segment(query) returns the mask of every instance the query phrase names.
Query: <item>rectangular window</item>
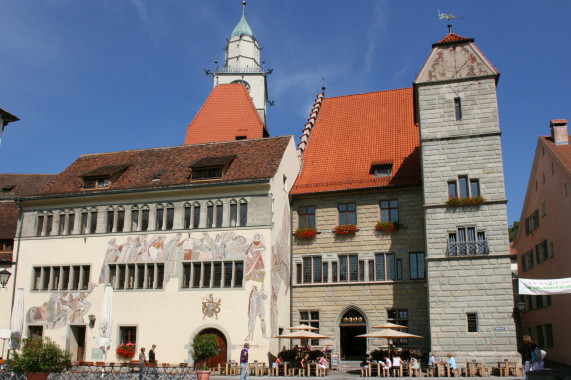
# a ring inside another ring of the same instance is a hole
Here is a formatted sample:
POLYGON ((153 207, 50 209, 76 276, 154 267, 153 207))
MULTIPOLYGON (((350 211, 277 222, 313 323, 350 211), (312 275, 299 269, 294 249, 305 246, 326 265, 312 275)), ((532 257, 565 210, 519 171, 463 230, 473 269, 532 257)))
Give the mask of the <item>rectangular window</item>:
POLYGON ((46 236, 50 236, 52 231, 53 221, 53 215, 47 215, 46 226, 46 236))
POLYGON ((182 281, 181 288, 185 289, 189 288, 190 284, 191 274, 192 269, 191 264, 187 263, 183 263, 182 266, 182 281))
POLYGON ((381 253, 377 254, 375 254, 376 278, 377 281, 385 281, 385 255, 381 253))
POLYGON ((86 290, 89 280, 89 274, 90 268, 89 264, 84 266, 59 266, 33 267, 33 281, 32 286, 33 290, 86 290), (82 284, 81 289, 80 288, 80 284, 82 284))
POLYGON ((212 205, 208 205, 207 208, 207 228, 212 228, 214 223, 214 206, 212 205))
POLYGON ((63 235, 65 231, 65 223, 66 215, 64 214, 60 214, 58 226, 58 235, 63 235))
POLYGON ((215 288, 219 288, 221 287, 222 273, 222 262, 214 262, 213 265, 213 276, 212 287, 215 288))
POLYGON ((541 215, 543 218, 547 216, 547 209, 546 202, 544 199, 541 203, 541 215))
POLYGON ((298 209, 299 221, 299 228, 302 228, 315 227, 315 207, 313 206, 304 206, 306 207, 301 207, 298 209))
POLYGON ((132 210, 131 213, 131 231, 138 231, 139 221, 139 210, 132 210))
POLYGON ((388 253, 384 256, 386 256, 387 279, 388 280, 392 280, 394 281, 396 279, 395 274, 395 255, 390 253, 388 253))
MULTIPOLYGON (((408 327, 409 323, 408 316, 408 309, 388 309, 387 312, 387 322, 388 322, 408 327)), ((399 346, 408 345, 408 339, 399 338, 401 339, 395 339, 393 343, 399 346)), ((398 331, 408 332, 408 328, 398 331)))
POLYGON ((467 313, 467 331, 470 332, 478 332, 477 314, 475 313, 467 313))
POLYGON ((311 257, 306 257, 304 258, 303 259, 303 283, 311 283, 312 268, 311 261, 311 257))
POLYGON ((63 290, 68 290, 70 285, 71 285, 70 280, 70 273, 71 267, 67 266, 63 266, 65 267, 62 267, 62 280, 60 289, 63 290))
POLYGON ((348 269, 348 256, 339 256, 339 281, 342 282, 346 282, 348 279, 347 273, 348 269))
POLYGON ((230 206, 230 226, 234 227, 235 226, 237 225, 237 204, 235 203, 231 203, 230 206))
POLYGON ((72 234, 72 233, 74 229, 75 216, 75 212, 73 212, 68 214, 68 220, 66 228, 66 234, 72 234))
POLYGON ((410 277, 411 280, 423 279, 425 278, 424 261, 424 255, 423 251, 418 253, 409 253, 410 277))
POLYGON ((243 262, 235 262, 235 268, 234 287, 238 288, 242 287, 243 281, 243 262))
POLYGON ((343 203, 338 205, 339 221, 339 225, 344 225, 349 224, 356 225, 356 203, 343 203))
POLYGON ((303 264, 299 263, 297 264, 296 265, 297 272, 296 283, 298 284, 302 284, 303 282, 303 264))
POLYGON ((224 288, 228 288, 232 286, 233 274, 233 263, 231 262, 225 262, 223 263, 224 267, 224 288))
POLYGON ((145 285, 145 271, 146 265, 144 264, 137 264, 136 267, 136 288, 139 289, 144 289, 145 285))
POLYGON ((156 229, 158 230, 162 230, 163 228, 164 209, 161 208, 156 210, 156 229))
POLYGON ((537 342, 536 342, 539 347, 545 347, 545 342, 543 330, 543 325, 538 325, 540 326, 536 326, 536 332, 537 342))
POLYGON ((478 179, 470 179, 470 185, 471 197, 475 197, 480 196, 480 192, 479 181, 478 179))
POLYGON ((81 234, 85 234, 89 232, 88 229, 89 223, 88 225, 89 217, 89 213, 86 211, 85 211, 81 213, 81 228, 80 232, 81 234))
POLYGON ((115 211, 107 211, 107 215, 106 232, 109 233, 113 232, 114 221, 115 211))
POLYGON ((90 266, 86 265, 80 267, 82 272, 81 275, 82 282, 81 280, 82 285, 81 286, 81 290, 88 290, 89 286, 90 276, 90 266))
POLYGON ((553 330, 552 324, 550 323, 544 325, 545 339, 545 347, 554 347, 553 330))
POLYGON ((89 233, 93 234, 96 233, 97 221, 97 217, 98 213, 97 211, 94 211, 90 212, 90 228, 89 233))
POLYGON ((146 231, 148 230, 149 222, 149 211, 148 209, 144 209, 141 213, 142 214, 141 227, 141 231, 146 231))
POLYGON ((134 264, 131 264, 127 265, 127 283, 126 285, 127 289, 133 289, 135 288, 136 270, 136 265, 134 264))
POLYGON ((119 331, 120 339, 122 344, 131 343, 135 344, 136 346, 137 340, 137 327, 133 326, 121 326, 119 327, 119 331))
POLYGON ((216 227, 222 227, 223 219, 223 205, 216 205, 216 227))
POLYGON ((458 177, 459 181, 459 192, 460 198, 467 198, 469 197, 468 178, 469 177, 464 176, 460 176, 458 177))
POLYGON ((332 282, 338 282, 338 263, 336 262, 332 262, 332 282))
POLYGON ((44 217, 43 215, 38 215, 36 223, 36 236, 41 236, 42 234, 43 229, 44 217))
POLYGON ((247 212, 248 210, 247 205, 248 207, 247 203, 240 203, 240 226, 246 226, 247 224, 247 212))
POLYGON ((81 267, 79 266, 73 266, 72 269, 72 285, 71 289, 74 290, 78 290, 79 288, 80 281, 81 275, 81 267))
POLYGON ((450 199, 458 197, 457 190, 457 185, 456 181, 449 181, 448 184, 448 199, 450 199))
POLYGON ((369 260, 368 263, 368 267, 369 271, 368 276, 368 281, 375 281, 375 267, 374 260, 369 260))
MULTIPOLYGON (((300 324, 308 325, 316 329, 311 331, 315 333, 319 333, 319 311, 315 310, 300 310, 299 313, 300 320, 300 324)), ((312 340, 311 343, 313 346, 319 344, 319 341, 312 340)))
POLYGON ((358 281, 359 277, 358 276, 359 271, 358 264, 358 256, 356 255, 350 255, 349 258, 349 280, 353 282, 354 281, 358 281))
POLYGON ((212 265, 208 262, 204 262, 203 265, 203 282, 202 287, 205 288, 210 288, 211 286, 210 281, 211 283, 211 269, 212 265))
POLYGON ((29 324, 28 329, 29 333, 28 336, 33 339, 40 338, 44 337, 43 336, 43 326, 30 326, 29 324))
POLYGON ((461 121, 462 119, 462 115, 461 100, 458 96, 457 98, 454 98, 454 102, 455 118, 457 121, 461 121))
POLYGON ((117 213, 117 232, 123 232, 124 228, 125 216, 125 211, 123 210, 118 210, 117 213))
POLYGON ((386 222, 399 222, 398 205, 398 200, 387 200, 380 202, 381 214, 381 221, 386 222))
POLYGON ((52 270, 52 276, 51 280, 52 280, 50 288, 50 290, 57 290, 59 289, 60 277, 60 267, 53 267, 52 270))
POLYGON ((189 206, 185 206, 184 209, 184 222, 183 227, 184 229, 188 229, 190 228, 191 218, 191 207, 189 206))
POLYGON ((193 228, 199 228, 200 222, 200 205, 197 205, 193 207, 193 228))
POLYGON ((173 229, 174 221, 174 208, 171 207, 166 209, 166 230, 171 230, 173 229))
POLYGON ((192 168, 191 177, 191 179, 196 180, 212 179, 217 178, 222 178, 222 167, 207 167, 205 168, 192 168))
POLYGON ((329 282, 329 277, 328 264, 327 262, 323 262, 322 264, 322 268, 323 282, 325 283, 329 282))

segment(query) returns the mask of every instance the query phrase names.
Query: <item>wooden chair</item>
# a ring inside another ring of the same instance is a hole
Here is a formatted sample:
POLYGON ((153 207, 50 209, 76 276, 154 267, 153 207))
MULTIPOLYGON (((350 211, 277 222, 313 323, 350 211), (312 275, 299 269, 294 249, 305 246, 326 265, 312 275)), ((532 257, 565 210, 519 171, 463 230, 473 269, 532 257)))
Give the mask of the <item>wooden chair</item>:
POLYGON ((437 377, 437 368, 434 366, 430 366, 428 367, 427 368, 427 373, 426 371, 427 377, 437 377))
POLYGON ((391 367, 391 372, 394 377, 399 377, 403 376, 403 368, 402 363, 400 366, 396 367, 391 367))

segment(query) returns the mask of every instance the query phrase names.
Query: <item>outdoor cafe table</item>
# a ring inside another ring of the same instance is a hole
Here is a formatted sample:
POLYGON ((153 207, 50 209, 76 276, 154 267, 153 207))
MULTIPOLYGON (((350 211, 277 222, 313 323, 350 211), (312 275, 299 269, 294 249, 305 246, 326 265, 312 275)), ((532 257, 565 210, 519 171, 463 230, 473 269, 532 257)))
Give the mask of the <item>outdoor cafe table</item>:
POLYGON ((275 376, 280 376, 280 373, 283 373, 283 376, 287 376, 288 374, 288 364, 287 362, 285 363, 276 363, 276 364, 275 368, 272 369, 272 375, 275 376))
POLYGON ((502 376, 510 376, 510 372, 514 372, 514 376, 519 376, 519 368, 515 362, 512 362, 505 361, 501 362, 498 362, 499 375, 502 376))
POLYGON ((224 373, 226 375, 239 375, 241 371, 241 368, 239 363, 235 362, 227 362, 223 363, 219 363, 218 366, 218 373, 220 374, 224 373))
POLYGON ((466 376, 476 376, 477 372, 478 374, 483 377, 488 376, 486 375, 486 371, 485 364, 482 362, 478 362, 472 361, 470 362, 466 362, 466 376))
POLYGON ((439 362, 441 363, 436 363, 437 367, 437 372, 438 376, 442 376, 441 375, 445 376, 450 377, 450 367, 449 363, 445 363, 439 362))
POLYGON ((267 368, 265 364, 266 363, 254 361, 256 362, 249 363, 248 366, 248 373, 256 376, 265 375, 265 372, 267 368))

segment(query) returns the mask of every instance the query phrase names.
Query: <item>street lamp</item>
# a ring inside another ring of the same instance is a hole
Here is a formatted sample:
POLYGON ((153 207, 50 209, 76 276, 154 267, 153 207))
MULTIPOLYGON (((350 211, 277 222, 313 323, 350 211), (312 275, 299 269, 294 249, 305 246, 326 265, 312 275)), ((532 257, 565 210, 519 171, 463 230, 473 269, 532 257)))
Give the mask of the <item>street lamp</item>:
POLYGON ((88 317, 89 323, 89 327, 92 328, 94 327, 96 319, 96 316, 94 314, 90 314, 88 317))
POLYGON ((3 288, 5 288, 12 273, 5 269, 1 271, 0 272, 0 286, 3 288))
POLYGON ((517 305, 518 311, 521 313, 525 312, 525 311, 527 304, 524 302, 518 302, 517 305))

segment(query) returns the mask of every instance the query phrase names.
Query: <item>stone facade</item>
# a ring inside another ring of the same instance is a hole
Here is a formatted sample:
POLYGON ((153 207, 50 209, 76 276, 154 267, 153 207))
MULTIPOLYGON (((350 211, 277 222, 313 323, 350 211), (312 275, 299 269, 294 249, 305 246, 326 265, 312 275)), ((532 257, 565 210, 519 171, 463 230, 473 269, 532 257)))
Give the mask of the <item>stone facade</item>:
MULTIPOLYGON (((364 318, 365 332, 371 331, 371 327, 387 321, 387 310, 406 310, 408 314, 408 326, 411 333, 423 336, 428 336, 428 324, 426 282, 423 278, 410 280, 409 253, 424 252, 424 229, 422 219, 422 195, 419 187, 366 191, 305 197, 295 197, 293 205, 293 231, 299 227, 299 207, 315 206, 316 228, 321 232, 315 238, 306 240, 295 238, 293 243, 292 294, 292 320, 293 324, 304 322, 300 317, 303 311, 317 311, 319 315, 319 333, 332 337, 334 350, 344 356, 344 350, 348 347, 342 347, 341 330, 342 318, 346 312, 352 309, 358 311, 364 318), (374 271, 375 256, 380 253, 393 253, 396 260, 402 260, 402 280, 379 280, 370 278, 370 271, 374 271), (344 255, 357 255, 364 266, 364 277, 356 281, 334 282, 333 265, 344 255), (396 232, 378 232, 373 228, 380 218, 380 200, 392 200, 399 201, 399 221, 407 227, 396 232), (356 203, 357 224, 359 231, 352 237, 338 237, 332 231, 339 223, 337 204, 352 202, 356 203), (306 283, 300 270, 304 264, 303 259, 317 257, 327 264, 328 272, 323 283, 306 283)), ((387 343, 385 339, 367 339, 367 352, 387 343)), ((410 346, 427 349, 426 341, 409 341, 410 346)))
POLYGON ((430 321, 431 349, 438 357, 452 351, 458 363, 473 359, 495 362, 507 359, 519 362, 516 346, 511 279, 511 258, 509 254, 506 205, 496 91, 496 85, 499 74, 473 45, 473 40, 465 39, 448 44, 435 44, 433 51, 415 83, 415 91, 417 98, 417 115, 420 129, 425 217, 428 295, 430 321), (446 202, 453 197, 468 198, 477 196, 484 198, 483 204, 470 207, 447 207, 446 202), (481 70, 469 70, 458 76, 459 70, 445 71, 446 66, 463 67, 463 59, 481 70), (428 71, 435 66, 442 77, 437 78, 428 71))

